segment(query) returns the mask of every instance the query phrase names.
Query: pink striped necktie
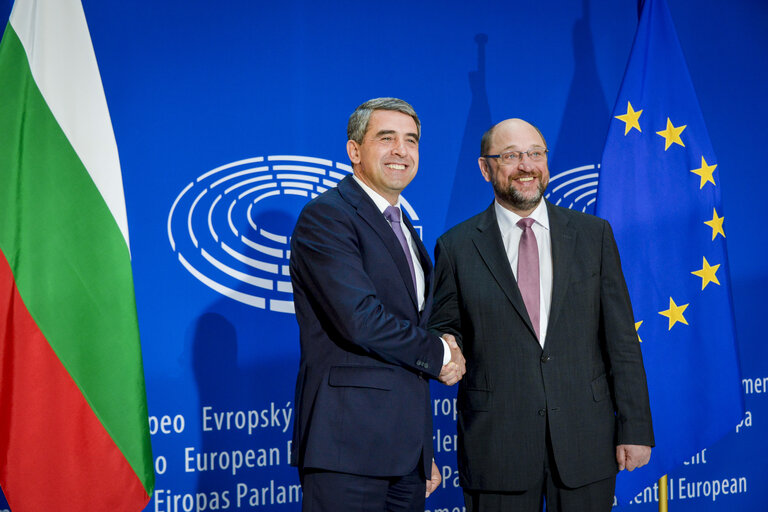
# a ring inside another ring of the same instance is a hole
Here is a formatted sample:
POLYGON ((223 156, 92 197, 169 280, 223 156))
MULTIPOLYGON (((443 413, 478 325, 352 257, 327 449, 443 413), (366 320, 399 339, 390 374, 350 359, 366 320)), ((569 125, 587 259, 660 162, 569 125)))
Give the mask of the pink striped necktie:
POLYGON ((523 218, 516 223, 523 231, 519 244, 517 278, 521 294, 537 337, 540 338, 540 304, 539 259, 537 242, 531 226, 535 221, 531 218, 523 218))

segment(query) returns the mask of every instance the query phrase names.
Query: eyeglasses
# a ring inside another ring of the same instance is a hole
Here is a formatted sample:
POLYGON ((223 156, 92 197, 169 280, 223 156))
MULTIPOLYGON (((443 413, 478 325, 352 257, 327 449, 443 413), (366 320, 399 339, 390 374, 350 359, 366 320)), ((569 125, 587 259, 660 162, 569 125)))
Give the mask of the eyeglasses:
POLYGON ((527 151, 508 151, 500 154, 490 155, 484 155, 483 158, 498 158, 501 165, 515 164, 517 161, 521 160, 523 155, 527 155, 530 160, 535 161, 540 161, 545 159, 548 152, 548 149, 535 148, 527 151))

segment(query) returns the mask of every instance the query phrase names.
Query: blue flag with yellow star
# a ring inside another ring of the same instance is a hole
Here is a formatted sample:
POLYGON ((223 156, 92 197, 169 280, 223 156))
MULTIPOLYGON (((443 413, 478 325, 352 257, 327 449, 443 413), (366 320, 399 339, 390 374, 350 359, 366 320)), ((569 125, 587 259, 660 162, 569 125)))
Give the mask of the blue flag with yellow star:
POLYGON ((631 473, 623 472, 617 479, 616 495, 621 505, 663 476, 735 428, 743 414, 743 408, 726 250, 727 221, 721 205, 718 163, 710 141, 667 5, 663 0, 646 0, 606 141, 599 180, 596 214, 610 221, 616 237, 629 290, 648 380, 656 444, 649 465, 631 473))

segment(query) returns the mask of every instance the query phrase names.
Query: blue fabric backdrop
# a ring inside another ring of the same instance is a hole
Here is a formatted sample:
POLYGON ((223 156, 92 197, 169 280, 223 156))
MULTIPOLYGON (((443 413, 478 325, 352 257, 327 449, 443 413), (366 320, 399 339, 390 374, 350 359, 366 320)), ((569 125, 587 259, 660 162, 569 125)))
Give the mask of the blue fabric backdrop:
MULTIPOLYGON (((312 194, 334 184, 346 172, 345 131, 348 116, 357 105, 375 96, 398 96, 413 103, 423 122, 420 172, 404 195, 428 248, 446 228, 486 207, 492 195, 475 166, 480 136, 490 123, 514 116, 530 120, 541 129, 551 149, 552 199, 591 212, 602 150, 637 25, 635 1, 444 2, 334 3, 294 0, 280 2, 173 0, 134 2, 83 1, 112 118, 124 176, 157 480, 156 496, 146 510, 158 512, 217 510, 298 510, 296 471, 287 465, 298 354, 298 328, 288 308, 285 243, 301 207, 312 194)), ((768 282, 766 215, 759 206, 768 186, 762 163, 768 105, 765 100, 768 5, 750 0, 669 0, 669 6, 718 162, 746 411, 745 419, 729 435, 670 472, 671 511, 762 510, 768 500, 768 396, 768 353, 761 324, 768 282)), ((455 459, 454 390, 433 385, 436 459, 444 474, 444 485, 427 503, 427 510, 462 511, 455 459)), ((653 481, 633 502, 634 510, 656 510, 653 481)), ((0 0, 0 15, 6 21, 12 1, 0 0)))

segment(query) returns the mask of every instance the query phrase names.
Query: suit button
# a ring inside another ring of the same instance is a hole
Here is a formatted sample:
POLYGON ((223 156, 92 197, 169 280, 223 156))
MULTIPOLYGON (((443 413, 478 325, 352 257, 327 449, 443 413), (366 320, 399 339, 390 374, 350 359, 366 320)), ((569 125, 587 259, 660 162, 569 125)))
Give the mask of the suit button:
POLYGON ((550 361, 552 359, 550 355, 545 354, 541 356, 541 361, 542 363, 546 363, 550 361))
POLYGON ((545 409, 540 409, 539 411, 538 409, 538 414, 541 416, 545 416, 546 412, 545 409))
POLYGON ((424 368, 427 369, 429 368, 429 364, 426 362, 424 362, 423 365, 424 368))

